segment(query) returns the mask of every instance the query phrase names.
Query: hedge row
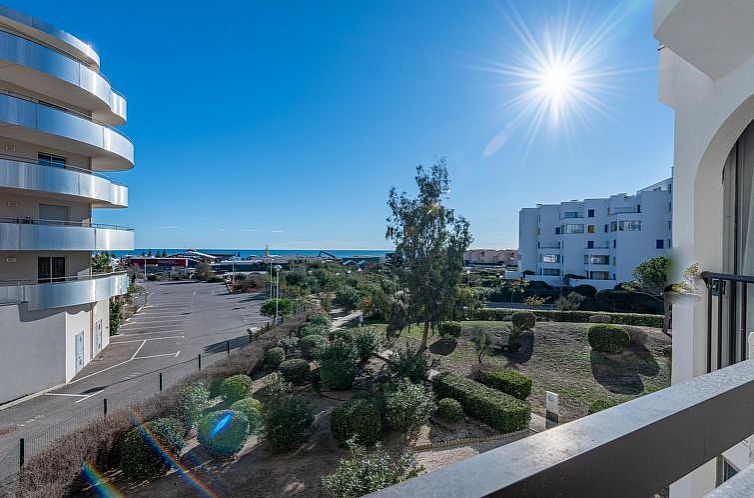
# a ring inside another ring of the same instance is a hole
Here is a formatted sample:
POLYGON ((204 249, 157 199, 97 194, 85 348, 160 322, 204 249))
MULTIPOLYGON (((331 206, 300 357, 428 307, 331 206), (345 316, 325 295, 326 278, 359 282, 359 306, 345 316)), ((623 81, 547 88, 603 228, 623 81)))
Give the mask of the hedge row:
MULTIPOLYGON (((616 324, 662 328, 663 324, 663 315, 658 315, 627 313, 599 312, 600 315, 608 315, 611 319, 611 323, 616 324)), ((598 313, 590 311, 568 311, 546 310, 527 310, 532 312, 538 320, 562 322, 589 323, 589 317, 598 313)), ((471 313, 470 320, 495 321, 510 320, 514 313, 523 311, 519 309, 497 308, 481 308, 471 313)))
POLYGON ((304 314, 298 317, 293 317, 256 339, 252 344, 211 365, 200 372, 188 376, 171 388, 125 409, 114 410, 105 418, 100 418, 89 424, 58 439, 46 449, 28 459, 15 490, 15 495, 27 498, 47 498, 75 494, 88 484, 81 474, 82 465, 87 462, 101 469, 107 469, 117 465, 120 458, 120 442, 134 426, 134 419, 147 421, 170 416, 176 411, 185 386, 199 382, 209 383, 216 378, 225 378, 238 374, 248 374, 263 368, 265 350, 277 344, 278 340, 295 332, 304 320, 304 314))
POLYGON ((487 386, 498 390, 521 400, 525 400, 530 395, 532 386, 532 379, 512 370, 480 370, 479 379, 481 383, 487 386))
POLYGON ((529 404, 516 398, 467 378, 450 373, 442 373, 432 379, 433 390, 438 398, 454 398, 462 404, 466 413, 481 420, 501 432, 506 433, 528 428, 531 417, 531 412, 529 404))

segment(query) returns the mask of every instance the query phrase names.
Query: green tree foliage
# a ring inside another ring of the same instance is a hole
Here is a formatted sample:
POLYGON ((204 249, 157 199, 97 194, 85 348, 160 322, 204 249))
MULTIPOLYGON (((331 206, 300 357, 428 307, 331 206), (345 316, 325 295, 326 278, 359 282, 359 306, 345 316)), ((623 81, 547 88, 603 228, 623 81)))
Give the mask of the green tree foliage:
POLYGON ((494 337, 492 333, 488 331, 478 329, 473 331, 471 338, 471 342, 473 343, 479 365, 483 362, 485 356, 489 354, 494 344, 494 337))
POLYGON ((109 313, 110 335, 116 334, 122 324, 123 320, 123 305, 121 301, 114 297, 110 298, 109 305, 109 313))
POLYGON ((260 309, 260 313, 265 316, 274 317, 276 312, 276 301, 279 316, 288 316, 292 314, 293 310, 293 304, 291 300, 287 298, 282 298, 278 299, 269 299, 264 302, 260 309))
POLYGON ((447 197, 450 187, 445 161, 441 160, 434 165, 429 172, 419 165, 415 178, 420 193, 414 199, 404 192, 399 194, 395 188, 391 189, 388 202, 391 214, 387 221, 386 238, 394 243, 398 262, 392 267, 401 286, 406 292, 410 313, 424 324, 424 329, 420 349, 426 349, 430 327, 438 325, 455 304, 457 288, 463 268, 463 256, 472 241, 468 221, 442 204, 447 197))
POLYGON ((110 258, 108 254, 103 252, 95 255, 92 259, 92 271, 95 273, 107 273, 112 272, 112 267, 110 263, 110 258))
POLYGON ((627 285, 628 289, 637 292, 641 292, 663 301, 664 315, 663 332, 668 333, 671 309, 670 296, 671 286, 669 285, 668 276, 671 270, 671 260, 665 256, 660 256, 650 259, 638 265, 633 271, 634 281, 627 285))
POLYGON ((582 294, 575 292, 570 292, 568 295, 559 297, 555 302, 556 308, 561 311, 571 311, 578 310, 585 298, 582 294))

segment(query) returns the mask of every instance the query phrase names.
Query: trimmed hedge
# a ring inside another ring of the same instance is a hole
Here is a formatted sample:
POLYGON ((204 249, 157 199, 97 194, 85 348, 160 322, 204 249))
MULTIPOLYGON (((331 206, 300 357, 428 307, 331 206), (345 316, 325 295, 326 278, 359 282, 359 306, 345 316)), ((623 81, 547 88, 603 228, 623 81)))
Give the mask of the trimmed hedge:
POLYGON ((514 397, 467 378, 447 372, 436 376, 431 380, 434 391, 439 398, 449 397, 455 399, 461 403, 466 413, 481 420, 501 432, 506 433, 525 429, 529 427, 531 416, 531 410, 529 404, 514 397))
POLYGON ((610 316, 606 314, 602 313, 598 313, 600 314, 596 314, 589 316, 588 321, 589 323, 606 324, 610 324, 612 320, 610 316))
POLYGON ((248 420, 242 412, 233 410, 223 410, 210 413, 201 420, 197 430, 199 443, 211 454, 218 456, 229 456, 238 452, 244 445, 250 433, 250 425, 248 420))
POLYGON ((521 400, 525 400, 530 395, 532 386, 532 379, 529 378, 513 370, 481 370, 479 378, 481 383, 515 397, 521 400))
POLYGON ((379 441, 382 433, 382 422, 380 412, 372 402, 363 398, 354 398, 341 404, 332 411, 330 422, 331 433, 341 444, 345 444, 349 439, 355 436, 358 445, 370 446, 379 441))
POLYGON ((166 472, 169 467, 166 460, 152 446, 151 441, 155 440, 170 453, 169 457, 177 457, 184 444, 182 437, 183 425, 180 421, 172 418, 160 418, 132 428, 125 436, 121 444, 120 453, 120 467, 125 475, 129 478, 143 480, 158 477, 166 472))
POLYGON ((452 422, 458 422, 462 420, 464 416, 463 406, 457 400, 450 398, 442 398, 437 405, 437 412, 438 416, 447 421, 452 422))
POLYGON ((461 334, 461 323, 456 321, 446 321, 440 323, 439 328, 439 334, 443 339, 448 340, 455 340, 459 338, 461 334))
POLYGON ((227 402, 231 403, 240 399, 250 396, 252 384, 252 380, 249 376, 242 374, 238 374, 227 378, 220 384, 219 391, 222 398, 227 402))
POLYGON ((291 359, 284 361, 280 364, 278 369, 284 380, 294 385, 301 385, 307 382, 309 378, 310 368, 309 363, 303 359, 291 359))
MULTIPOLYGON (((663 316, 659 315, 628 313, 600 312, 601 314, 610 316, 612 323, 616 324, 662 328, 663 322, 663 316)), ((532 312, 538 320, 561 322, 588 323, 589 317, 595 315, 595 312, 589 311, 568 311, 546 310, 532 310, 532 312)), ((482 308, 472 311, 470 320, 489 321, 498 321, 511 320, 514 313, 520 312, 522 310, 503 308, 482 308)))
POLYGON ((531 330, 536 324, 536 317, 534 313, 526 311, 515 312, 511 317, 511 320, 514 326, 520 330, 531 330))
POLYGON ((588 333, 588 341, 591 347, 595 350, 610 354, 617 354, 623 352, 628 346, 630 342, 630 337, 627 331, 622 327, 615 325, 602 324, 590 326, 588 333))
POLYGON ((328 343, 327 339, 323 336, 314 334, 305 336, 299 341, 299 346, 302 355, 305 359, 312 360, 318 355, 320 350, 325 347, 328 343))
POLYGON ((285 350, 281 347, 274 347, 267 350, 265 354, 265 362, 269 367, 273 368, 277 368, 285 359, 285 350))

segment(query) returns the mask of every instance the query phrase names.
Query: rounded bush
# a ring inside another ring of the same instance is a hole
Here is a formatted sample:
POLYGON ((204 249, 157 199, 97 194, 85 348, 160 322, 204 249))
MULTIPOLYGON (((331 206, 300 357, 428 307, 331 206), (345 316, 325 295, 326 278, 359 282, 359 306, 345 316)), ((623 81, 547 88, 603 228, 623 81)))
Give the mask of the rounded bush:
POLYGON ((460 337, 461 333, 461 323, 454 321, 446 321, 440 323, 439 329, 439 333, 442 338, 446 340, 456 340, 460 337))
POLYGON ((342 328, 340 329, 332 330, 328 332, 327 337, 332 341, 340 341, 350 343, 352 343, 354 339, 353 329, 342 328))
POLYGON ((426 423, 435 408, 432 395, 426 392, 423 386, 411 383, 407 381, 403 381, 384 395, 385 405, 385 413, 386 419, 391 428, 398 430, 408 430, 415 429, 426 423))
POLYGON ((249 433, 252 434, 256 433, 260 429, 261 423, 261 416, 262 406, 259 401, 251 397, 247 397, 233 403, 230 407, 231 410, 237 411, 245 415, 249 423, 249 433))
POLYGON ((290 359, 282 362, 278 368, 279 373, 281 374, 284 380, 294 385, 300 385, 305 383, 309 380, 310 367, 308 362, 303 359, 290 359))
POLYGON ((263 432, 266 440, 275 451, 285 451, 296 447, 307 440, 309 429, 313 421, 309 403, 304 400, 282 393, 266 402, 263 412, 263 432))
POLYGON ((336 341, 323 348, 320 353, 319 360, 320 367, 319 370, 320 380, 323 386, 332 390, 342 390, 351 388, 356 375, 356 356, 353 348, 350 343, 342 341, 336 341))
POLYGON ((201 412, 208 404, 210 396, 210 392, 204 384, 200 383, 196 383, 182 386, 177 393, 176 404, 172 411, 175 417, 183 423, 186 429, 193 427, 199 419, 201 412))
POLYGON ((323 313, 315 313, 308 317, 307 322, 313 324, 318 325, 325 326, 329 328, 331 326, 332 320, 330 316, 326 313, 322 312, 323 313))
POLYGON ((208 413, 198 424, 198 442, 210 453, 217 456, 229 456, 234 454, 242 448, 248 438, 250 431, 250 425, 248 420, 242 412, 233 410, 224 410, 208 413))
POLYGON ((536 318, 534 313, 528 312, 515 312, 512 316, 512 322, 514 326, 522 330, 530 330, 535 326, 536 322, 536 318))
POLYGON ((437 407, 437 415, 448 422, 458 422, 462 420, 464 416, 464 412, 461 403, 454 399, 450 398, 444 398, 439 401, 437 407))
POLYGON ((610 315, 604 314, 595 314, 589 316, 588 321, 590 323, 606 324, 610 324, 611 323, 611 319, 610 315))
POLYGON ((166 460, 152 447, 155 441, 168 452, 170 457, 177 457, 184 444, 182 437, 183 425, 180 421, 172 418, 160 418, 135 427, 127 433, 121 443, 120 452, 120 467, 125 475, 130 478, 143 480, 159 477, 167 471, 169 466, 166 460))
POLYGON ((268 366, 272 368, 276 368, 284 361, 285 357, 285 350, 281 347, 273 347, 266 351, 265 356, 265 361, 268 366))
POLYGON ((227 378, 222 382, 219 389, 221 397, 227 402, 231 403, 240 399, 250 396, 251 392, 252 380, 248 375, 239 374, 227 378))
POLYGON ((298 333, 299 337, 303 337, 311 335, 315 335, 326 336, 330 330, 330 325, 326 325, 310 322, 302 324, 299 328, 298 333))
POLYGON ((334 409, 331 415, 330 422, 331 431, 336 440, 343 444, 355 436, 357 444, 369 446, 379 441, 382 431, 382 424, 380 412, 372 402, 363 398, 356 398, 345 402, 334 409))
POLYGON ((380 344, 380 339, 376 332, 371 327, 363 327, 356 330, 353 334, 353 343, 360 361, 364 362, 370 359, 374 354, 378 353, 380 344))
POLYGON ((622 327, 615 325, 602 324, 591 326, 588 331, 588 341, 590 345, 594 350, 610 354, 617 354, 623 352, 628 346, 630 342, 630 337, 627 331, 622 327))
POLYGON ((304 358, 310 360, 315 359, 318 355, 320 350, 325 347, 328 343, 327 339, 322 335, 306 335, 299 342, 299 347, 304 358))
POLYGON ((573 288, 573 291, 585 297, 590 298, 594 298, 598 292, 595 287, 587 284, 582 284, 573 288))
POLYGON ((602 399, 598 399, 591 403, 588 409, 588 414, 592 414, 612 407, 621 403, 615 399, 603 398, 602 399))

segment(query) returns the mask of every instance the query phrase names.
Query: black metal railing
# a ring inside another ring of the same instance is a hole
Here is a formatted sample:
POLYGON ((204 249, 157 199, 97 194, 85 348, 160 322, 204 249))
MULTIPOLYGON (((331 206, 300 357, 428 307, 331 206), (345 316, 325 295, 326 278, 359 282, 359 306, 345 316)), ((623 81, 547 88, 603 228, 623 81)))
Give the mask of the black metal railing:
POLYGON ((747 322, 749 285, 754 284, 754 276, 729 274, 710 272, 702 272, 700 276, 705 283, 707 290, 706 309, 707 313, 706 322, 706 337, 707 347, 706 365, 707 373, 742 361, 748 358, 747 331, 747 322))

